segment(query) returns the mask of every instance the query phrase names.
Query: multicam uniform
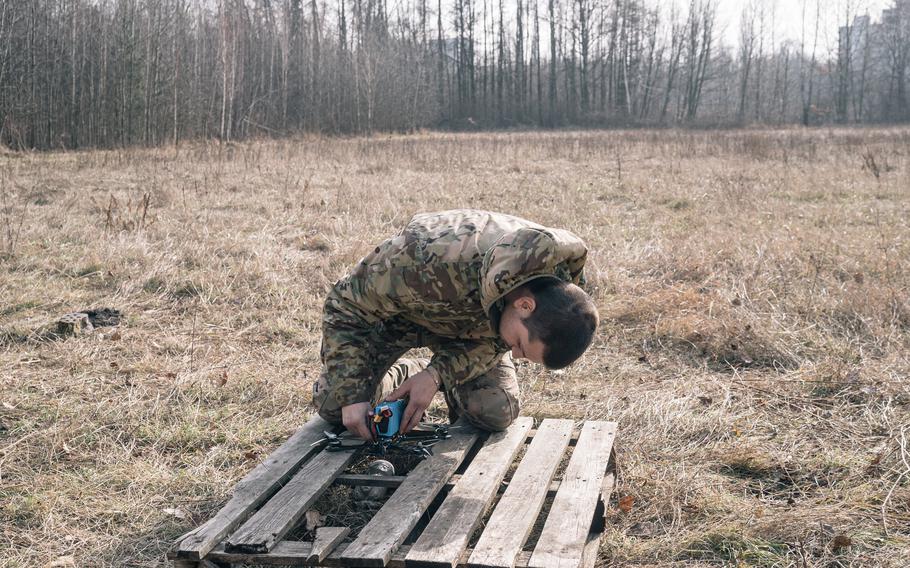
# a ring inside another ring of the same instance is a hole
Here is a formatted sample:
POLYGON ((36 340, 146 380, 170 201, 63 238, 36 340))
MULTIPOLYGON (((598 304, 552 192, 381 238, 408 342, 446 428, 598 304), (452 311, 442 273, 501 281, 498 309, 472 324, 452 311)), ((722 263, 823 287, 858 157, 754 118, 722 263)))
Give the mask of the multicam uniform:
POLYGON ((580 283, 587 250, 583 242, 569 231, 548 228, 514 216, 475 210, 455 210, 415 215, 399 234, 379 245, 357 265, 353 272, 336 283, 326 299, 323 316, 322 375, 314 387, 314 402, 325 419, 338 423, 341 419, 341 407, 359 402, 380 400, 404 380, 424 367, 433 373, 445 394, 451 419, 464 412, 477 426, 490 430, 504 430, 518 414, 518 387, 509 347, 498 335, 498 324, 506 294, 533 279, 551 275, 568 282, 580 283), (398 360, 413 347, 429 347, 433 354, 430 360, 398 360))

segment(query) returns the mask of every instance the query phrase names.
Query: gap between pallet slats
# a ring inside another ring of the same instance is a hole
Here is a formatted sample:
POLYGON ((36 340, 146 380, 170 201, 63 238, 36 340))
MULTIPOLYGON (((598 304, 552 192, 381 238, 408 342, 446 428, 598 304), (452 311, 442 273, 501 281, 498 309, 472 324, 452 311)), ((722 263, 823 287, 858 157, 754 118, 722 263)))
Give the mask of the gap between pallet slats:
MULTIPOLYGON (((341 474, 334 481, 335 484, 347 486, 359 486, 393 488, 397 488, 406 478, 406 476, 388 476, 365 474, 341 474)), ((458 474, 454 474, 451 478, 443 487, 443 491, 450 491, 456 487, 461 481, 462 476, 458 474)), ((547 496, 554 497, 561 483, 559 480, 553 480, 549 486, 547 496)), ((504 482, 500 482, 497 491, 501 493, 507 489, 508 483, 504 482)))

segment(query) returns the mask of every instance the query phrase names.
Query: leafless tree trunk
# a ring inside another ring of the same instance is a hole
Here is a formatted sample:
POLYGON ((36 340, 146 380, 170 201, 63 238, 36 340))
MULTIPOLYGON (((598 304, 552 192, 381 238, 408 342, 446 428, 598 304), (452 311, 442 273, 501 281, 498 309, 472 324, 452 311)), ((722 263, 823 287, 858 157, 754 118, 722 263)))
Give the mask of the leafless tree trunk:
POLYGON ((740 77, 739 96, 738 119, 740 123, 744 122, 746 111, 746 102, 748 90, 748 81, 753 59, 753 54, 755 42, 755 31, 754 20, 755 16, 754 7, 750 1, 744 5, 741 17, 740 32, 740 77))
POLYGON ((668 109, 672 96, 675 84, 674 83, 679 71, 680 62, 683 51, 684 40, 685 36, 683 24, 678 20, 679 16, 674 7, 671 13, 671 37, 670 52, 667 69, 667 77, 664 98, 660 114, 660 123, 665 122, 668 109))
POLYGON ((710 63, 713 40, 713 31, 716 15, 714 0, 691 0, 688 27, 688 44, 686 50, 686 85, 684 99, 685 118, 690 121, 696 118, 706 77, 707 70, 710 63))
POLYGON ((904 120, 910 117, 910 108, 908 108, 906 81, 910 59, 910 4, 900 0, 894 0, 888 19, 882 22, 885 32, 885 50, 887 61, 888 83, 888 96, 885 111, 887 117, 893 120, 904 120))
POLYGON ((541 68, 540 35, 540 25, 539 2, 535 0, 534 5, 534 37, 533 41, 534 47, 534 58, 536 81, 536 96, 537 116, 538 124, 543 125, 545 121, 543 109, 543 96, 542 91, 541 68))
POLYGON ((589 0, 577 0, 578 28, 578 32, 580 35, 580 40, 579 44, 581 55, 580 82, 581 100, 581 108, 583 115, 586 115, 590 109, 589 69, 590 43, 590 20, 593 10, 592 6, 589 0))
POLYGON ((552 127, 556 122, 557 90, 557 70, 556 72, 557 58, 555 0, 548 0, 549 40, 550 49, 548 79, 548 124, 552 127))
POLYGON ((762 109, 762 94, 764 87, 764 80, 763 75, 765 56, 764 44, 765 46, 767 11, 766 6, 764 1, 758 0, 758 16, 759 24, 757 53, 755 59, 755 94, 754 117, 756 121, 761 121, 763 116, 762 109))
POLYGON ((818 34, 820 22, 820 0, 816 0, 815 13, 815 21, 810 62, 807 69, 805 68, 806 14, 806 8, 807 0, 803 0, 802 35, 800 46, 800 94, 802 105, 802 124, 809 127, 811 115, 810 113, 812 105, 816 62, 816 51, 818 39, 818 34))

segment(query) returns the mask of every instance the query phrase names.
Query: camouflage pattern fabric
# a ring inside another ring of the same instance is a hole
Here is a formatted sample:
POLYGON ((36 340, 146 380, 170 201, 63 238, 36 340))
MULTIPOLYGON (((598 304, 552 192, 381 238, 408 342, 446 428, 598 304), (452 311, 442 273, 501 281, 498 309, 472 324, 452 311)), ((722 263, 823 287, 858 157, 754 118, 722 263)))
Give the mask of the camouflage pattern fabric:
POLYGON ((587 250, 582 240, 568 231, 548 228, 510 215, 473 210, 458 210, 415 215, 400 233, 377 246, 348 275, 337 282, 326 299, 323 316, 323 339, 321 351, 324 383, 338 406, 373 400, 385 373, 409 348, 427 346, 434 352, 428 368, 438 376, 446 392, 477 379, 496 368, 509 348, 498 335, 497 324, 505 295, 532 279, 547 276, 581 284, 587 250))
MULTIPOLYGON (((449 420, 453 423, 463 414, 476 426, 489 431, 500 431, 506 429, 518 415, 520 406, 517 376, 510 354, 506 352, 494 368, 474 380, 443 392, 449 411, 449 420)), ((430 360, 425 358, 404 358, 396 361, 382 377, 372 399, 372 404, 377 404, 409 377, 426 368, 430 360)), ((321 417, 332 423, 341 424, 341 407, 332 395, 324 373, 313 387, 313 400, 321 417)))

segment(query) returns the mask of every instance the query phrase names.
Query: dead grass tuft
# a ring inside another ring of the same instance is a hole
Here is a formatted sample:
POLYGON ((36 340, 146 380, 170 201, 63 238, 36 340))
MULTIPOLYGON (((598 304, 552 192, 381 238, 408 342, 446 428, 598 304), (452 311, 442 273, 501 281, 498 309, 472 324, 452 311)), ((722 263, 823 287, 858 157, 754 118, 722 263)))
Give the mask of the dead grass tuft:
MULTIPOLYGON (((737 310, 739 302, 727 300, 716 291, 704 286, 686 286, 659 290, 640 298, 632 298, 609 310, 606 315, 620 325, 637 330, 645 350, 674 351, 691 359, 693 363, 699 366, 706 362, 724 368, 760 367, 777 368, 792 368, 798 365, 796 358, 785 350, 765 328, 765 323, 742 310, 737 310)), ((685 270, 675 275, 677 279, 702 279, 700 274, 685 270)))
POLYGON ((762 478, 768 477, 778 469, 775 462, 767 452, 755 447, 747 446, 736 446, 716 449, 716 460, 724 467, 723 472, 742 477, 762 478))

